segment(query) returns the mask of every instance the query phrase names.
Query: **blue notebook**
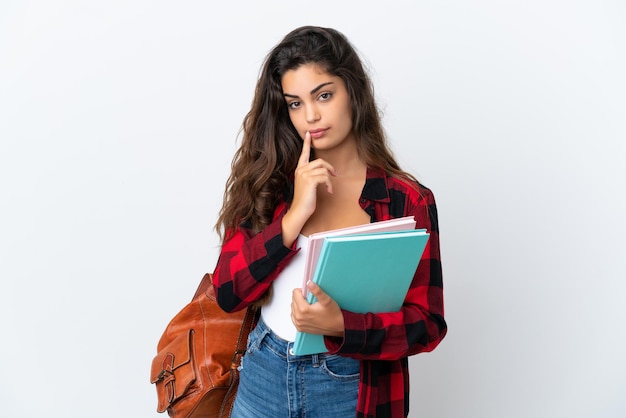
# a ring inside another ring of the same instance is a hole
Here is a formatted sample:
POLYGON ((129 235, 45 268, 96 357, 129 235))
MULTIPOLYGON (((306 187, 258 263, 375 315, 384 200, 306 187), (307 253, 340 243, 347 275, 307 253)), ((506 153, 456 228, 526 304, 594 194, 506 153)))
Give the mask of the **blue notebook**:
POLYGON ((416 225, 415 216, 406 216, 408 217, 397 218, 354 226, 326 231, 311 234, 308 238, 308 248, 305 260, 305 269, 304 278, 302 286, 303 290, 303 295, 307 298, 308 292, 306 285, 307 281, 313 279, 313 275, 321 250, 324 238, 332 236, 341 236, 361 234, 369 234, 377 232, 397 231, 406 230, 414 230, 416 225))
MULTIPOLYGON (((423 229, 418 230, 412 229, 400 231, 329 237, 325 237, 312 280, 316 283, 339 304, 342 309, 359 313, 395 312, 400 310, 430 235, 423 229)), ((295 354, 302 355, 327 352, 322 335, 297 332, 293 349, 295 354)), ((307 298, 310 304, 317 300, 310 293, 307 298)))

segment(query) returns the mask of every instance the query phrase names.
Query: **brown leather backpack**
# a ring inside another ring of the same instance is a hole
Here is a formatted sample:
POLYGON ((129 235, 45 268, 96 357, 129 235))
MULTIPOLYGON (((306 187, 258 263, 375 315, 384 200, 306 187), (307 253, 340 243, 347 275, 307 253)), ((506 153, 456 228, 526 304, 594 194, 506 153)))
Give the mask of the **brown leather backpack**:
POLYGON ((226 313, 217 305, 211 274, 205 274, 191 302, 182 309, 169 323, 159 341, 157 348, 158 353, 153 360, 151 370, 151 383, 156 385, 158 402, 157 411, 161 413, 167 411, 170 417, 181 418, 196 418, 229 417, 239 381, 238 368, 246 347, 248 335, 258 319, 259 310, 252 307, 235 313, 226 313))

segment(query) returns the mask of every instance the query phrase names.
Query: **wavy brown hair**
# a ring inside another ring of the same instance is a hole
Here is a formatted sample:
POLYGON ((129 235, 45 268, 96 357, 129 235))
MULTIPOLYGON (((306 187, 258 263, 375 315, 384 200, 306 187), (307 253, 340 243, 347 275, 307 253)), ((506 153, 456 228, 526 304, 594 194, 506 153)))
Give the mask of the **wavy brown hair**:
POLYGON ((375 100, 373 87, 357 52, 344 35, 334 29, 310 26, 305 26, 296 29, 286 35, 280 43, 273 48, 266 58, 258 79, 251 108, 243 120, 241 145, 235 154, 231 165, 232 171, 226 183, 223 204, 215 227, 223 242, 229 238, 231 233, 244 221, 257 233, 271 222, 275 207, 293 176, 302 147, 302 139, 291 123, 286 102, 283 95, 281 81, 284 74, 305 64, 315 64, 328 73, 341 78, 344 82, 349 95, 352 109, 352 128, 356 138, 359 155, 368 166, 383 169, 388 175, 400 177, 415 182, 415 178, 401 170, 388 146, 375 100))

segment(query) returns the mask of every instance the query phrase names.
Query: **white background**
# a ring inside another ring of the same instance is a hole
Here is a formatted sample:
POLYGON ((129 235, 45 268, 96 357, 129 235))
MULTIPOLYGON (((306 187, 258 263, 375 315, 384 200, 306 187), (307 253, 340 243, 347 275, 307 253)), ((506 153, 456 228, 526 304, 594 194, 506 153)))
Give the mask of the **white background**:
POLYGON ((626 292, 625 149, 626 131, 626 4, 619 0, 421 1, 214 2, 204 1, 53 1, 3 0, 0 6, 0 409, 1 417, 156 417, 156 395, 148 374, 159 336, 171 317, 188 302, 204 272, 213 270, 219 249, 213 228, 242 119, 249 107, 259 68, 267 52, 291 29, 304 24, 332 26, 347 34, 369 65, 392 146, 403 166, 434 190, 439 205, 448 335, 436 351, 411 358, 411 417, 448 418, 626 417, 626 292))

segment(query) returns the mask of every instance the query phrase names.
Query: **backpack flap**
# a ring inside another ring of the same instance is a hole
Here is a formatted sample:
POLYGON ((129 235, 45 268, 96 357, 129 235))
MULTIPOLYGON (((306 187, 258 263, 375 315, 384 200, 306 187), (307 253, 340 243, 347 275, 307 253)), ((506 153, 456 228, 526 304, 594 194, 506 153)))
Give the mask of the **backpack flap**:
POLYGON ((189 388, 195 381, 197 377, 195 373, 193 346, 194 330, 189 328, 188 332, 172 340, 167 346, 163 348, 153 360, 151 368, 151 382, 156 386, 158 402, 157 411, 162 412, 166 411, 168 407, 185 394, 189 388))

